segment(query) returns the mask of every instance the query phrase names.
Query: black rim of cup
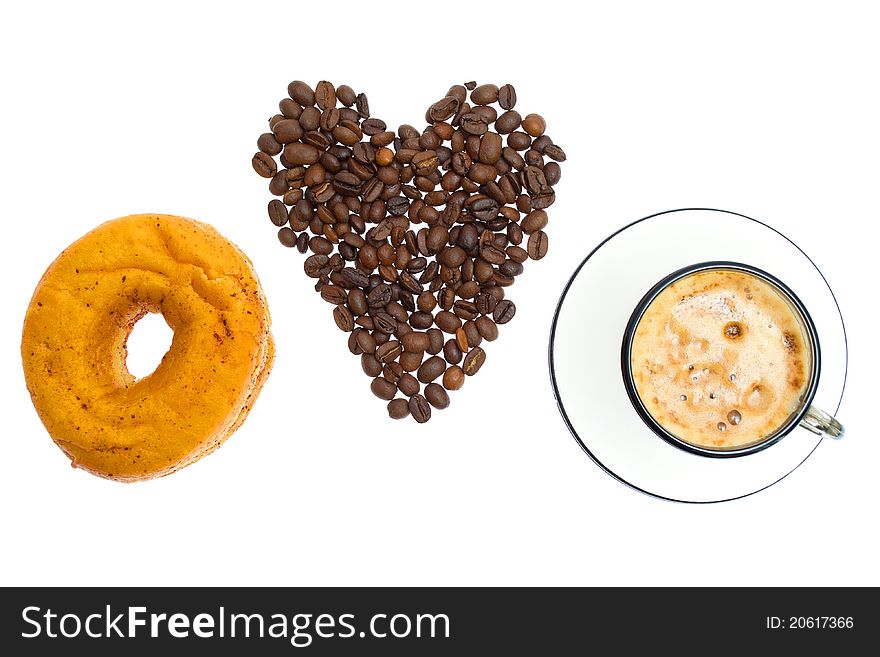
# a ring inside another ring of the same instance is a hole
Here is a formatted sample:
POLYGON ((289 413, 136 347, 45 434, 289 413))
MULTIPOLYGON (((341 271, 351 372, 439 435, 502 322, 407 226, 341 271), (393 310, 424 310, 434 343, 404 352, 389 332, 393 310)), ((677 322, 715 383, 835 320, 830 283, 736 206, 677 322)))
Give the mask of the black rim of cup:
POLYGON ((692 454, 717 458, 737 457, 755 453, 776 444, 799 424, 808 410, 816 394, 821 366, 821 356, 816 327, 805 306, 791 289, 776 277, 754 266, 732 261, 709 261, 684 267, 666 276, 651 288, 636 306, 628 322, 624 333, 621 354, 621 369, 627 394, 638 415, 653 432, 670 444, 692 454), (740 271, 762 278, 779 292, 795 309, 801 317, 810 343, 812 358, 811 375, 807 391, 799 407, 779 429, 762 441, 741 447, 729 449, 715 449, 698 446, 684 441, 662 427, 646 409, 637 392, 631 369, 631 350, 634 333, 646 309, 662 290, 685 276, 710 269, 728 269, 740 271))

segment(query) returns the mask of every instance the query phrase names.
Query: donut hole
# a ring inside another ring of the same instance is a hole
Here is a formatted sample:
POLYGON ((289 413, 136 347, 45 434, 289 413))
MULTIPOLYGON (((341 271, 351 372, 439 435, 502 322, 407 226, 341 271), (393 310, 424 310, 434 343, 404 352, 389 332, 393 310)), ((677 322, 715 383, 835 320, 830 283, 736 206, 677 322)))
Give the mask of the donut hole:
POLYGON ((141 379, 153 373, 171 347, 173 336, 173 332, 161 314, 149 312, 135 323, 127 340, 127 349, 126 366, 130 374, 137 380, 141 379))

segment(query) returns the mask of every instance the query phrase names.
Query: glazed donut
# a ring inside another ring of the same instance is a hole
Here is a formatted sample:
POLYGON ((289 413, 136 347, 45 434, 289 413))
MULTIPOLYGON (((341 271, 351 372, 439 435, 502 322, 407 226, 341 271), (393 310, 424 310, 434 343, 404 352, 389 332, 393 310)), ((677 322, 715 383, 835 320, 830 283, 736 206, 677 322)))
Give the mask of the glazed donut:
POLYGON ((219 447, 244 421, 271 369, 274 353, 270 316, 259 281, 247 257, 209 225, 180 217, 153 214, 128 216, 104 223, 68 247, 48 268, 37 287, 26 313, 21 350, 26 381, 35 409, 52 438, 75 466, 111 480, 136 481, 166 475, 190 464, 219 447), (153 373, 137 381, 126 368, 126 342, 134 324, 149 311, 162 314, 174 333, 171 347, 153 373))

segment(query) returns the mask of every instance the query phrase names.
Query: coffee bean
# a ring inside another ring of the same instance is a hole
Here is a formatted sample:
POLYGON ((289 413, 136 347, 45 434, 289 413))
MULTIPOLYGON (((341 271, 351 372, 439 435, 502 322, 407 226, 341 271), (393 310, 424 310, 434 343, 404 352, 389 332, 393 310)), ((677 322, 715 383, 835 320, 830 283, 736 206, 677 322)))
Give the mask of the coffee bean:
POLYGON ((499 301, 493 313, 493 318, 497 324, 504 324, 510 321, 514 316, 516 312, 515 304, 509 300, 505 299, 500 301, 499 301))
POLYGON ((304 82, 299 80, 291 82, 288 86, 288 94, 292 99, 304 107, 313 105, 315 101, 315 96, 314 92, 310 86, 304 82))
POLYGON ((395 384, 392 383, 383 377, 378 377, 373 379, 370 387, 372 392, 381 399, 386 400, 392 400, 397 392, 397 388, 395 384))
POLYGON ((307 276, 314 278, 318 278, 321 274, 321 272, 328 268, 329 262, 328 256, 324 255, 313 255, 306 259, 304 265, 304 269, 307 276))
POLYGON ((449 364, 456 364, 460 362, 463 356, 462 352, 455 339, 449 339, 444 345, 443 351, 444 357, 449 364))
POLYGON ((346 85, 340 85, 336 90, 337 97, 338 101, 346 107, 350 107, 354 105, 356 101, 356 94, 350 86, 346 85))
POLYGON ((442 375, 446 368, 446 363, 444 359, 438 356, 431 356, 421 364, 417 372, 417 377, 420 382, 425 383, 429 383, 442 375))
POLYGON ((425 423, 431 418, 431 408, 425 397, 419 394, 411 396, 408 405, 410 413, 415 421, 419 423, 425 423))
POLYGON ((374 354, 370 353, 363 353, 361 356, 361 363, 363 371, 367 376, 376 377, 381 373, 382 366, 376 358, 374 354))
POLYGON ((363 330, 358 333, 356 340, 359 348, 365 353, 375 354, 378 345, 377 344, 376 339, 368 330, 363 330))
MULTIPOLYGON (((393 333, 398 329, 397 321, 392 317, 386 313, 382 312, 378 312, 372 318, 373 326, 375 331, 388 335, 393 333)), ((378 340, 382 336, 376 336, 378 340)))
POLYGON ((383 283, 372 289, 367 296, 367 301, 370 306, 383 307, 391 301, 392 295, 392 290, 390 286, 383 283))
POLYGON ((502 109, 509 110, 515 106, 517 98, 515 88, 510 84, 505 84, 498 90, 498 102, 502 109))
POLYGON ((430 341, 428 349, 426 350, 429 354, 434 355, 439 354, 442 350, 445 340, 443 332, 437 328, 430 328, 427 332, 430 341))
POLYGON ((296 165, 303 165, 312 164, 318 161, 319 156, 319 152, 317 148, 309 144, 297 143, 292 143, 285 146, 283 153, 284 158, 290 163, 296 165))
POLYGON ((333 310, 334 321, 339 329, 345 332, 349 332, 353 330, 354 326, 354 320, 350 311, 345 306, 339 305, 333 310))
POLYGON ((387 408, 390 419, 402 419, 406 417, 410 414, 408 401, 404 399, 393 399, 388 403, 387 408))
POLYGON ((520 225, 523 231, 528 234, 541 230, 548 224, 548 217, 546 211, 542 210, 532 210, 522 221, 520 225))
POLYGON ((547 254, 548 242, 546 234, 542 231, 537 231, 530 235, 527 246, 528 256, 534 260, 538 260, 542 258, 547 254))
POLYGON ((461 327, 461 320, 454 314, 446 310, 442 310, 434 317, 434 321, 440 329, 446 333, 454 334, 457 329, 461 327))
POLYGON ((359 115, 364 118, 369 118, 370 114, 369 105, 367 97, 364 93, 359 93, 356 98, 356 108, 359 115))
POLYGON ((280 154, 283 147, 276 139, 274 135, 270 133, 264 133, 257 139, 258 150, 270 156, 274 156, 280 154))
POLYGON ((407 351, 426 351, 430 345, 430 339, 426 333, 418 331, 413 331, 406 334, 402 339, 402 344, 407 351))
POLYGON ((382 377, 396 386, 404 372, 402 367, 396 360, 383 365, 382 377))
MULTIPOLYGON (((505 276, 510 277, 514 277, 520 275, 525 270, 520 260, 515 260, 512 258, 504 262, 499 268, 499 272, 505 276)), ((520 253, 527 258, 527 252, 518 247, 508 247, 507 252, 509 256, 512 250, 516 249, 518 251, 512 251, 518 258, 520 253)))
POLYGON ((555 144, 551 144, 543 149, 543 154, 548 157, 557 162, 562 162, 566 160, 566 155, 562 148, 555 144))
POLYGON ((442 382, 444 387, 448 390, 458 390, 463 386, 465 378, 464 370, 457 365, 453 365, 444 372, 442 382))
POLYGON ((307 253, 308 247, 308 235, 305 231, 298 236, 296 243, 296 247, 299 252, 303 254, 307 253))
POLYGON ((277 171, 277 167, 273 158, 260 150, 253 156, 252 165, 255 172, 259 175, 265 178, 273 178, 277 171))
POLYGON ((402 350, 401 344, 397 341, 393 340, 379 346, 376 352, 376 356, 379 362, 387 364, 397 358, 400 354, 402 350))
POLYGON ((335 285, 324 285, 321 290, 321 297, 326 301, 333 304, 344 304, 347 300, 347 295, 344 289, 335 285))
POLYGON ((424 396, 431 406, 440 410, 447 408, 450 404, 450 400, 447 392, 442 386, 436 383, 429 383, 426 388, 424 396))
POLYGON ((539 114, 528 114, 523 120, 522 124, 525 131, 532 137, 538 137, 543 134, 546 128, 546 122, 539 114))
POLYGON ((485 351, 479 347, 474 347, 464 358, 463 368, 464 373, 469 376, 476 374, 483 365, 485 363, 486 357, 485 351))
POLYGON ((486 316, 480 316, 475 321, 477 329, 482 337, 488 341, 493 341, 497 338, 499 333, 496 323, 486 316))
POLYGON ((407 372, 412 372, 417 371, 422 364, 424 357, 424 352, 420 351, 405 351, 400 356, 400 363, 403 369, 407 372))
POLYGON ((561 180, 561 168, 557 162, 550 162, 545 164, 543 171, 548 185, 554 186, 561 180))
POLYGON ((413 375, 408 372, 404 372, 401 376, 397 384, 399 391, 407 397, 417 394, 420 390, 420 385, 417 379, 413 375))
POLYGON ((429 313, 418 311, 410 315, 410 325, 415 329, 423 330, 431 327, 434 322, 433 316, 429 313))
POLYGON ((278 232, 278 238, 282 245, 288 247, 292 247, 296 245, 297 241, 297 237, 295 232, 288 227, 282 227, 278 232))

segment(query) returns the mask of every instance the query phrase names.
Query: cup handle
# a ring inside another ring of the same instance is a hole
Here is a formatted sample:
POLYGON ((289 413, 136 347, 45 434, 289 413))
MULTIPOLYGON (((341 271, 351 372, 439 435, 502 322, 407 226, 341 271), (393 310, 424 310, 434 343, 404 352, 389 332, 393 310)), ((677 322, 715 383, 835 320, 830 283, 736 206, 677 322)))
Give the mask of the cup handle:
POLYGON ((833 417, 815 406, 810 406, 806 413, 800 422, 800 426, 804 427, 813 433, 827 438, 831 438, 837 440, 843 438, 845 432, 843 425, 833 417))

